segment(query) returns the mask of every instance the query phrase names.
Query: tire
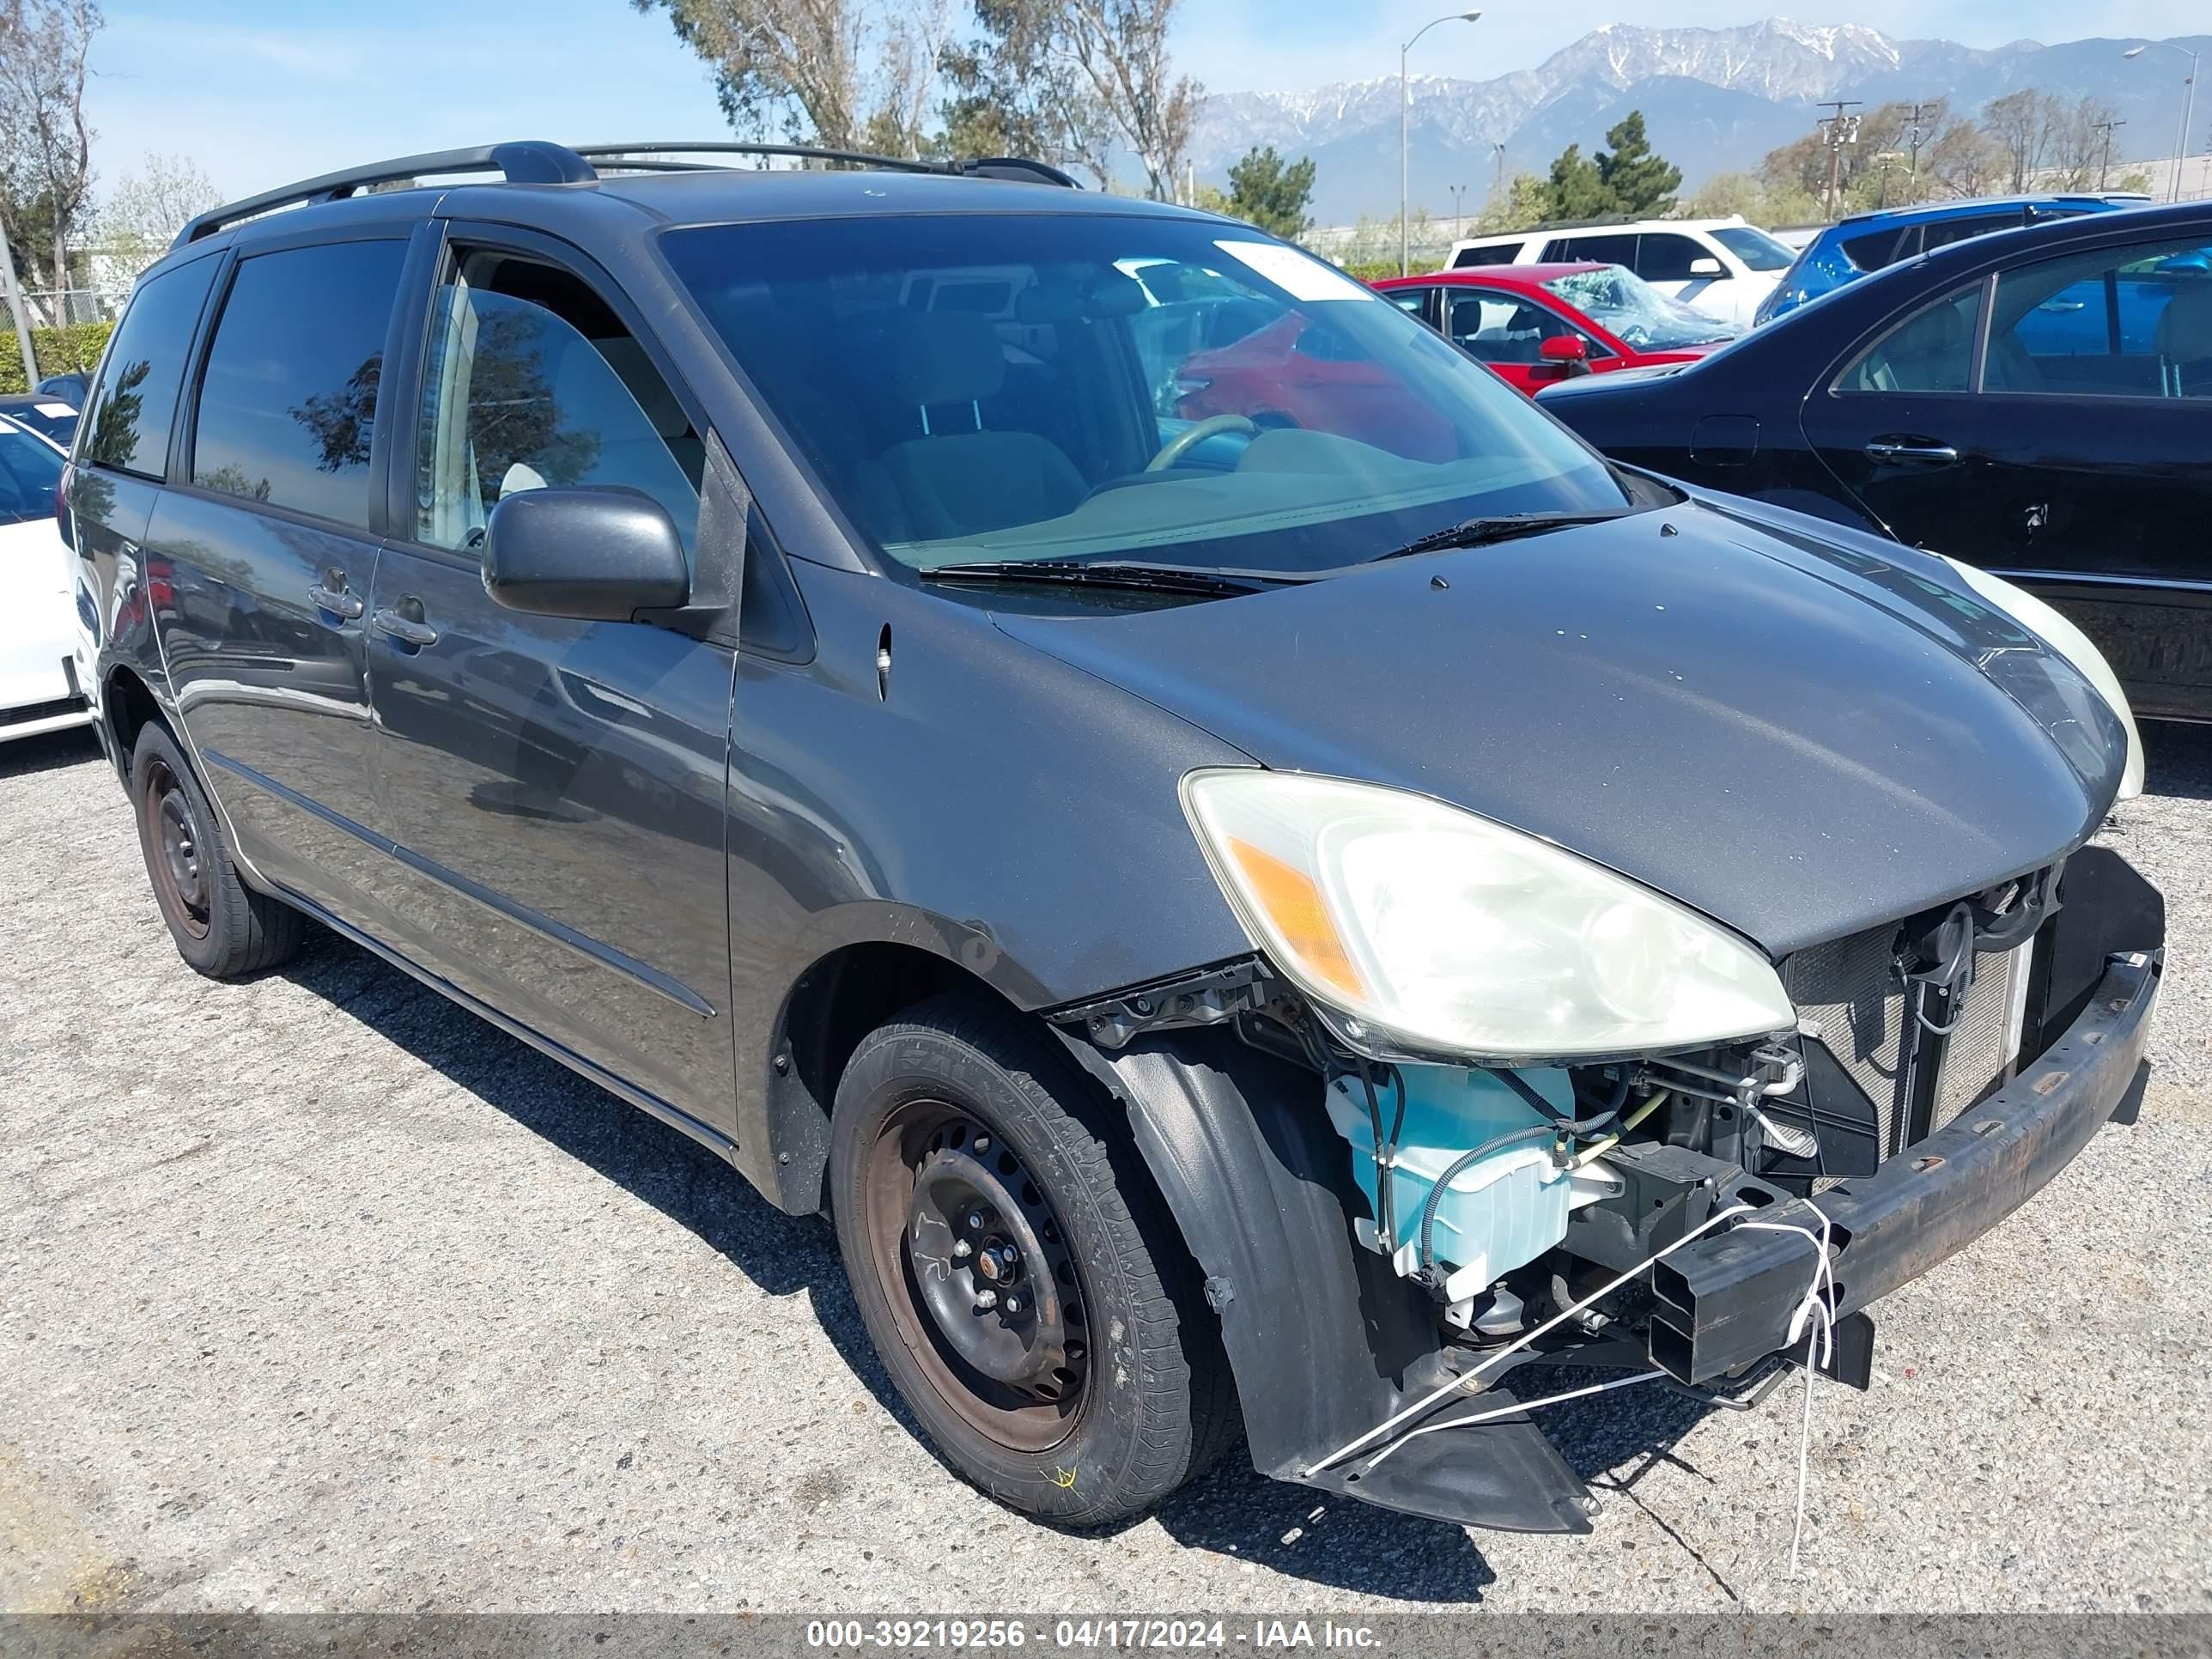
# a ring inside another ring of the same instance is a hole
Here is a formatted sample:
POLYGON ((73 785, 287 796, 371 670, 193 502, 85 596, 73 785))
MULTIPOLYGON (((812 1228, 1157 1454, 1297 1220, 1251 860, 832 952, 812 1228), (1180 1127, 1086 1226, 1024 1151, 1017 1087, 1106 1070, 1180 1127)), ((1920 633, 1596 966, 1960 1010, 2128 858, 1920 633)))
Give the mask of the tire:
POLYGON ((296 909, 246 886, 239 876, 225 830, 179 747, 161 725, 150 721, 143 728, 132 752, 130 776, 142 851, 156 903, 184 960, 201 974, 222 981, 263 972, 294 957, 304 942, 307 920, 296 909))
POLYGON ((1237 1436, 1233 1385, 1198 1275, 1128 1139, 1094 1085, 1041 1034, 977 998, 951 994, 921 1004, 862 1040, 836 1089, 830 1164, 832 1208, 841 1249, 867 1331, 899 1390, 945 1459, 986 1493, 1022 1512, 1063 1527, 1103 1525, 1144 1513, 1209 1464, 1237 1436))

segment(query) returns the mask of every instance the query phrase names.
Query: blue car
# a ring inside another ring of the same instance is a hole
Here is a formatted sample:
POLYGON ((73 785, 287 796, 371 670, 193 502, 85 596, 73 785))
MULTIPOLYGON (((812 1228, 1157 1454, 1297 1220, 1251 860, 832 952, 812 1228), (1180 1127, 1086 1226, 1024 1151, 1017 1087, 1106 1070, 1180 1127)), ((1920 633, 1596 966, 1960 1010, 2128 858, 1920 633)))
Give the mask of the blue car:
POLYGON ((1949 244, 1990 233, 2055 219, 2148 204, 2150 198, 2140 193, 2109 192, 2019 196, 1931 203, 1853 216, 1822 231, 1805 249, 1754 314, 1754 324, 1763 324, 1858 277, 1949 244))

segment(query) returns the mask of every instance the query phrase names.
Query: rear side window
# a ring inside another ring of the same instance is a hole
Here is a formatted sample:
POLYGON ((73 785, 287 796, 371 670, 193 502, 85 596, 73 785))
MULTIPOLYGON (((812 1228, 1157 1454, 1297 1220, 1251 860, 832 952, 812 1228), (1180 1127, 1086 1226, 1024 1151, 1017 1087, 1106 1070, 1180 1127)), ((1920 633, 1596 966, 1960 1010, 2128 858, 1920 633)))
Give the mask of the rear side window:
POLYGON ((0 428, 0 524, 15 524, 56 516, 56 492, 64 463, 61 458, 40 441, 18 431, 0 428))
POLYGON ((219 260, 210 257, 167 270, 140 283, 108 350, 102 380, 90 403, 83 459, 88 463, 158 478, 164 474, 178 397, 193 332, 219 260))
POLYGON ((385 340, 405 253, 404 242, 380 240, 338 243, 269 253, 241 261, 217 322, 201 386, 192 443, 191 480, 198 486, 316 515, 363 530, 370 525, 369 465, 385 340))
POLYGON ((1921 252, 1931 252, 1937 248, 1997 231, 2018 227, 2027 222, 2027 216, 2023 211, 1996 216, 1984 216, 1929 223, 1923 227, 1921 252))
POLYGON ((1554 240, 1545 251, 1544 259, 1553 262, 1589 262, 1620 264, 1634 268, 1638 239, 1635 234, 1608 234, 1571 236, 1554 240))
POLYGON ((1513 263, 1522 246, 1520 242, 1516 241, 1462 249, 1452 260, 1453 268, 1464 268, 1513 263))

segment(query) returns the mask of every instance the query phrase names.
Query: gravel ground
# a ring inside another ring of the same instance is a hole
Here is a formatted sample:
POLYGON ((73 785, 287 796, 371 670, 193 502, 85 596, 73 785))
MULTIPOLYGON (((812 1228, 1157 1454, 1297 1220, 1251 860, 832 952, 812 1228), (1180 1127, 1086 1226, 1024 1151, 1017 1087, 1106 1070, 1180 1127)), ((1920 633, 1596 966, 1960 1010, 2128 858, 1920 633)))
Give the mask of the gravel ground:
POLYGON ((0 1609, 939 1609, 1095 1613, 1455 1606, 1540 1609, 2212 1609, 2212 1513, 2204 1455, 2212 1409, 2212 732, 2152 733, 2152 795, 2126 809, 2113 836, 2167 894, 2174 941, 2142 1124, 2106 1132, 2041 1198, 1966 1253, 1882 1304, 1875 1389, 1814 1394, 1803 1569, 1788 1571, 1802 1398, 1794 1383, 1749 1415, 1632 1390, 1553 1413, 1550 1428, 1605 1501, 1593 1536, 1562 1540, 1464 1533, 1266 1481, 1235 1456, 1148 1520, 1104 1535, 1058 1535, 1004 1512, 949 1475, 919 1440, 866 1348, 826 1226, 781 1215, 705 1152, 356 951, 326 939, 290 969, 240 987, 208 984, 178 960, 148 896, 129 813, 87 738, 39 739, 0 749, 0 1609))

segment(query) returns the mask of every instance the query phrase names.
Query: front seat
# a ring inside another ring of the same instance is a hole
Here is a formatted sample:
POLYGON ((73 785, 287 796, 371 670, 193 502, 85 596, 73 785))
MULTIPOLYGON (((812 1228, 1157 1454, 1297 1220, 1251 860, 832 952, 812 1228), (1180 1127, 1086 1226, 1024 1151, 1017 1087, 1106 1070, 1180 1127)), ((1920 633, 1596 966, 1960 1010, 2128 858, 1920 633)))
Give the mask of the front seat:
POLYGON ((1059 517, 1077 507, 1088 491, 1085 481, 1066 453, 1050 440, 1029 431, 987 429, 982 423, 981 404, 999 392, 1006 375, 1004 349, 991 319, 972 313, 915 313, 900 328, 894 349, 893 386, 899 402, 911 410, 920 435, 889 446, 879 461, 900 501, 915 538, 926 540, 953 538, 1059 517))
POLYGON ((2156 328, 2155 346, 2160 366, 2162 391, 2170 397, 2212 397, 2212 278, 2197 277, 2179 279, 2156 328))

